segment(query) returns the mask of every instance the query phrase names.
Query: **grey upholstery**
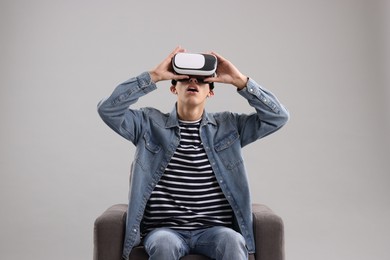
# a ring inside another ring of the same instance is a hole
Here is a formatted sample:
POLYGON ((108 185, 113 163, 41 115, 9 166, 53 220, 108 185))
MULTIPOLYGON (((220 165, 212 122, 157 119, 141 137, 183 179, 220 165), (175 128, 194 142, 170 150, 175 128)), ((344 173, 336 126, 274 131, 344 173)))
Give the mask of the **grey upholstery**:
MULTIPOLYGON (((122 260, 122 249, 126 222, 127 204, 117 204, 110 207, 97 218, 94 224, 94 252, 93 254, 94 260, 122 260)), ((253 204, 253 218, 256 248, 256 255, 250 255, 249 259, 254 260, 284 260, 284 227, 282 219, 266 206, 261 204, 253 204)), ((140 246, 133 249, 130 255, 130 260, 147 260, 148 256, 143 248, 140 246)), ((181 260, 208 260, 209 258, 199 255, 188 255, 181 260)))

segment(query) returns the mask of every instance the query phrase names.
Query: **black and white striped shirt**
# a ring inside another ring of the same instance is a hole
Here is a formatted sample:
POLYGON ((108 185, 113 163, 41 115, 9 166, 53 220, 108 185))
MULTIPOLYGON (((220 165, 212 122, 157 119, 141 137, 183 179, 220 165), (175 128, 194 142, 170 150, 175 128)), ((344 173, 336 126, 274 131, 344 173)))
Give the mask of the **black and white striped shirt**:
POLYGON ((180 121, 180 143, 178 147, 159 182, 156 186, 146 206, 142 223, 143 235, 158 227, 165 227, 184 230, 191 230, 213 226, 231 226, 233 217, 232 210, 219 185, 214 174, 206 154, 199 135, 200 120, 196 122, 188 122, 180 121))

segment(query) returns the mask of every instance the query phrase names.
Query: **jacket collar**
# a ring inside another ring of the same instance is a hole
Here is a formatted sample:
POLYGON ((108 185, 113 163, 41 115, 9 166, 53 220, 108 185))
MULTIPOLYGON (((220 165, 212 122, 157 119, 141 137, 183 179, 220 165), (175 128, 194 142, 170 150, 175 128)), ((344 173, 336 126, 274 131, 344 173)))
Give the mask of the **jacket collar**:
MULTIPOLYGON (((177 104, 175 104, 175 105, 168 117, 166 123, 166 128, 178 127, 179 125, 179 120, 177 114, 177 104)), ((204 112, 202 116, 201 125, 201 126, 205 125, 209 123, 215 125, 216 125, 216 121, 213 115, 214 114, 210 114, 205 111, 204 112)))

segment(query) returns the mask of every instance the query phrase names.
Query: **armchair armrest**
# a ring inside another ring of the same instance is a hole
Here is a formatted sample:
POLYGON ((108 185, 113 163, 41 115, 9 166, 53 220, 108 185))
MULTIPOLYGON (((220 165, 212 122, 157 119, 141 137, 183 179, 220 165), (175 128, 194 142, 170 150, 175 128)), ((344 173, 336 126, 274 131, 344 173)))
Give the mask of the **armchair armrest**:
POLYGON ((252 204, 253 218, 253 225, 255 238, 256 248, 256 260, 284 260, 285 256, 284 247, 284 225, 282 219, 266 206, 261 204, 252 204))
POLYGON ((122 250, 125 232, 126 221, 127 211, 127 204, 117 204, 110 207, 105 211, 95 220, 94 227, 94 245, 93 260, 118 260, 122 259, 122 250))

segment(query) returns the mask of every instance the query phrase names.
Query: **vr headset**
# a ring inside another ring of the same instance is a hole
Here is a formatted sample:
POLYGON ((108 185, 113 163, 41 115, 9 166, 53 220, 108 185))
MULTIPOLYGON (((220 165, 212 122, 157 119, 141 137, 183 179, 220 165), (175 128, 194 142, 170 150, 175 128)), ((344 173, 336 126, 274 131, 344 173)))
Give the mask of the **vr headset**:
POLYGON ((210 54, 206 54, 186 53, 178 53, 173 57, 172 62, 173 67, 174 71, 178 74, 196 76, 212 76, 215 74, 217 67, 217 59, 214 55, 210 54))

